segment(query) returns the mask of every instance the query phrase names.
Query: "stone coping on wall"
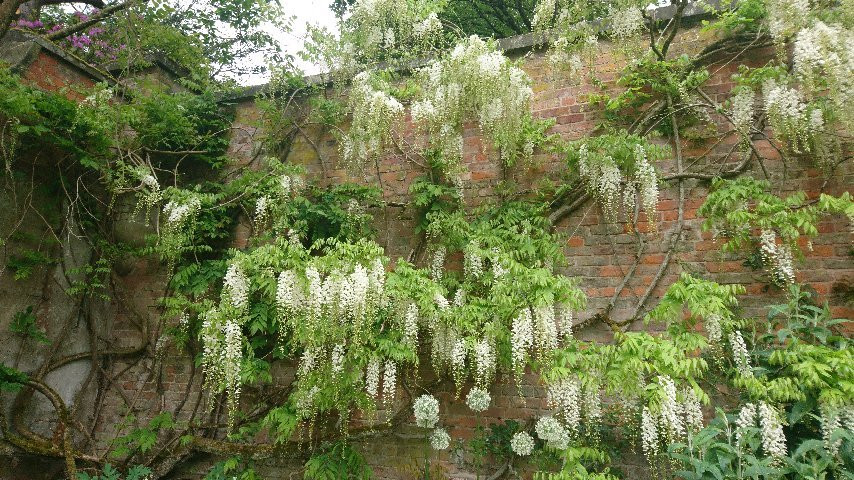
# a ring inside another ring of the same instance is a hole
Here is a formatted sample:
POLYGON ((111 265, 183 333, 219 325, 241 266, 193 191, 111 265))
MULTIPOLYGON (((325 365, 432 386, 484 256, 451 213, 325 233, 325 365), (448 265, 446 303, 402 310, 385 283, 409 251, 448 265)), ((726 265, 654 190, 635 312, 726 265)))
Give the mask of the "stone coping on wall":
MULTIPOLYGON (((516 53, 534 49, 548 44, 551 38, 548 34, 530 32, 524 34, 502 38, 496 41, 498 50, 507 53, 516 53)), ((730 2, 726 0, 711 0, 704 2, 693 2, 688 5, 683 13, 683 21, 697 22, 709 15, 709 9, 720 10, 722 6, 734 4, 735 0, 730 2)), ((235 94, 227 96, 222 100, 232 102, 239 102, 253 99, 268 90, 269 83, 243 87, 235 94)), ((676 11, 676 7, 672 5, 654 7, 648 11, 650 18, 658 21, 672 19, 676 11)), ((332 77, 328 72, 304 76, 303 79, 307 86, 327 85, 332 83, 332 77)), ((401 71, 409 71, 426 65, 430 61, 429 57, 410 61, 400 68, 401 71)), ((593 24, 600 24, 602 20, 595 20, 593 24)))

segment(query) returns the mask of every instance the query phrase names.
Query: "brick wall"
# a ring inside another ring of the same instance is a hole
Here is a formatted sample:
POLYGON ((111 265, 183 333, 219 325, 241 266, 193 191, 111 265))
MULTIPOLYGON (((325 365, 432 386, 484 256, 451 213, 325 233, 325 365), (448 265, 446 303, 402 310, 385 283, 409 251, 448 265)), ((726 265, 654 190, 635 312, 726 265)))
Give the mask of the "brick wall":
MULTIPOLYGON (((127 413, 133 413, 140 422, 163 410, 175 411, 178 419, 186 419, 200 407, 200 372, 194 368, 190 357, 169 343, 155 305, 164 288, 164 271, 152 258, 126 264, 116 279, 117 293, 129 300, 114 316, 109 330, 117 348, 147 343, 155 358, 142 361, 118 358, 105 367, 113 385, 96 420, 98 443, 106 449, 127 413)), ((566 235, 567 275, 577 277, 589 300, 589 308, 579 316, 583 321, 605 306, 616 293, 618 300, 612 315, 617 320, 630 317, 665 258, 669 234, 677 218, 677 188, 674 184, 662 189, 656 228, 642 221, 638 227, 646 246, 633 279, 622 292, 615 292, 635 258, 636 236, 622 224, 607 223, 593 201, 562 220, 556 229, 566 235)), ((707 196, 705 183, 687 180, 686 224, 681 240, 659 286, 653 290, 650 306, 684 270, 724 283, 743 283, 749 291, 741 300, 749 314, 764 316, 763 306, 781 299, 780 293, 766 287, 761 274, 742 265, 743 258, 724 254, 708 232, 703 232, 695 212, 707 196)), ((542 53, 533 53, 524 59, 524 68, 534 80, 534 112, 537 117, 557 120, 552 131, 571 141, 589 135, 602 114, 586 103, 585 96, 597 90, 585 79, 578 83, 547 69, 542 53)), ((311 129, 307 132, 323 157, 322 163, 309 140, 297 138, 287 160, 304 165, 313 180, 326 185, 344 181, 382 182, 384 200, 406 204, 409 185, 421 172, 420 167, 391 155, 379 161, 379 172, 367 172, 366 178, 354 178, 337 166, 338 151, 333 137, 311 129)), ((561 157, 538 152, 532 164, 504 169, 472 125, 464 138, 465 198, 469 207, 499 200, 494 187, 502 180, 511 179, 526 187, 557 177, 564 168, 561 157)), ((847 219, 831 218, 818 225, 822 235, 814 242, 798 272, 799 280, 811 284, 839 317, 854 318, 853 306, 834 294, 835 285, 849 285, 854 279, 854 265, 850 255, 852 235, 847 219)), ((397 430, 355 442, 368 458, 380 479, 415 478, 424 445, 411 421, 397 430)), ((506 420, 533 421, 545 412, 543 389, 536 375, 527 374, 519 386, 504 377, 492 388, 493 404, 480 420, 486 424, 506 420)), ((822 191, 838 195, 854 183, 854 173, 849 168, 828 179, 806 162, 791 162, 784 168, 771 147, 760 143, 757 147, 770 158, 765 166, 774 185, 786 191, 805 190, 812 199, 822 191)), ((389 207, 375 212, 380 241, 390 258, 407 257, 417 241, 414 231, 414 212, 406 207, 389 207)), ((246 164, 256 157, 264 136, 260 113, 250 98, 236 105, 237 116, 228 153, 236 164, 246 164)), ((442 422, 454 439, 470 439, 476 420, 446 382, 439 389, 442 422)), ((733 65, 712 65, 707 90, 718 102, 724 100, 732 86, 733 65)), ((442 454, 442 467, 451 478, 476 477, 458 448, 442 454)), ((298 462, 265 460, 257 465, 264 478, 297 478, 298 462)), ((596 73, 611 89, 622 63, 619 56, 607 51, 596 58, 596 73)), ((628 478, 645 478, 644 459, 629 451, 617 461, 628 478)), ((173 478, 198 478, 212 459, 202 456, 191 459, 173 478)), ((586 339, 608 340, 612 335, 601 325, 593 325, 577 334, 586 339)), ((51 72, 52 60, 42 59, 27 73, 37 85, 52 88, 38 80, 41 72, 51 72)), ((774 53, 769 51, 748 51, 748 63, 761 65, 774 53)), ((685 143, 686 155, 698 155, 708 146, 685 143)), ((709 167, 711 171, 732 160, 721 153, 709 167)), ((736 138, 725 138, 715 149, 726 153, 736 138)), ((674 171, 672 160, 658 166, 665 173, 674 171)), ((277 375, 284 378, 291 374, 285 365, 277 375)), ((237 246, 246 233, 235 232, 237 246)), ((655 328, 636 324, 631 329, 655 328)), ((762 170, 749 172, 762 178, 762 170)), ((430 378, 425 370, 420 378, 430 378)))

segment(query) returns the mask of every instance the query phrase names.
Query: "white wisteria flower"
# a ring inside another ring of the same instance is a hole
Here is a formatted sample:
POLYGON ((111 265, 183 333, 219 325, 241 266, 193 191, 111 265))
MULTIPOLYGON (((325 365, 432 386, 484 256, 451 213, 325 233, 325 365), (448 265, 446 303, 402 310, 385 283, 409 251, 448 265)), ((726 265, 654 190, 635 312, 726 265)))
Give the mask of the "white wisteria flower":
POLYGON ((224 296, 232 307, 238 310, 242 310, 246 308, 248 303, 249 287, 249 281, 239 264, 233 262, 229 267, 224 278, 224 286, 223 290, 224 296))
POLYGON ((740 331, 735 330, 730 333, 729 338, 732 350, 733 360, 740 375, 747 377, 752 377, 753 375, 750 360, 750 356, 744 340, 740 331))

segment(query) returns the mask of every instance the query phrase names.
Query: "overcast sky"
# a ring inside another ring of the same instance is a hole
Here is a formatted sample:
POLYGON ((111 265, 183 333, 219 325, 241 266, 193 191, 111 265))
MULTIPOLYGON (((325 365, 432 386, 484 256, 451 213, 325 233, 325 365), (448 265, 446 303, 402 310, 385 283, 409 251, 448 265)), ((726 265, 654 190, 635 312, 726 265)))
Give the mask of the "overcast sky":
MULTIPOLYGON (((283 50, 296 58, 297 65, 308 74, 318 73, 318 68, 299 59, 297 55, 302 49, 306 32, 306 23, 323 26, 332 31, 336 31, 337 19, 329 7, 331 0, 282 0, 282 4, 287 15, 295 17, 292 23, 292 32, 277 32, 276 36, 279 40, 283 50)), ((266 82, 267 76, 256 75, 248 76, 238 79, 241 84, 252 85, 266 82)), ((264 62, 263 58, 252 58, 246 60, 252 62, 264 62)))

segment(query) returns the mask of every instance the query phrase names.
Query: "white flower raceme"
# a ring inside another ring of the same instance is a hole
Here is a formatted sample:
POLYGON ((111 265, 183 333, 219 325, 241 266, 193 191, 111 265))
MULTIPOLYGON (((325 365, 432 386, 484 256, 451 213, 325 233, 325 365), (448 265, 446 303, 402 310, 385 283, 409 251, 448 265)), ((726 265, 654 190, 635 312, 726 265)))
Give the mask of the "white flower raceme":
POLYGON ((390 141, 392 133, 392 126, 402 118, 403 112, 402 104, 383 90, 374 88, 375 83, 385 89, 389 89, 385 83, 377 79, 373 79, 370 73, 362 72, 355 77, 350 94, 350 105, 353 120, 349 131, 342 139, 342 155, 345 164, 354 171, 362 171, 367 161, 381 154, 386 144, 390 141))
POLYGON ((682 403, 682 408, 685 421, 685 426, 688 434, 691 435, 695 434, 703 428, 703 415, 700 402, 696 394, 693 389, 689 388, 685 394, 685 398, 682 403))
POLYGON ((466 405, 472 410, 479 413, 485 411, 489 406, 491 402, 491 396, 485 389, 476 386, 471 388, 466 398, 466 405))
POLYGON ((569 443, 569 436, 566 430, 556 418, 547 416, 539 419, 535 426, 535 430, 538 436, 541 440, 545 441, 548 446, 557 450, 565 450, 569 443))
POLYGON ((480 255, 479 250, 479 246, 476 241, 467 245, 464 251, 464 269, 465 275, 471 278, 479 278, 483 272, 483 259, 480 255))
POLYGON ((434 35, 441 31, 442 27, 442 23, 435 12, 431 12, 424 20, 417 22, 413 25, 413 32, 417 38, 426 38, 432 35, 434 35))
POLYGON ((560 335, 566 339, 571 338, 572 336, 572 326, 575 313, 572 309, 572 307, 564 306, 561 310, 562 315, 559 327, 560 335))
POLYGON ((786 441, 783 430, 778 411, 767 403, 763 402, 759 404, 758 411, 760 426, 760 433, 763 450, 767 455, 776 459, 781 459, 787 455, 786 441))
POLYGON ((730 343, 733 355, 733 360, 740 375, 747 377, 752 377, 753 375, 750 361, 750 357, 744 340, 740 331, 735 330, 729 334, 730 343))
POLYGON ((414 303, 410 303, 407 307, 404 317, 403 334, 404 337, 409 344, 413 346, 417 346, 418 334, 418 308, 414 303))
POLYGON ((736 428, 735 433, 736 443, 737 447, 741 445, 746 429, 756 427, 757 423, 757 408, 755 404, 751 403, 746 403, 740 410, 736 422, 736 428))
POLYGON ((534 12, 532 23, 534 30, 545 30, 550 27, 557 7, 557 0, 542 0, 537 3, 534 12))
POLYGON ((449 358, 451 367, 455 382, 458 388, 461 387, 465 372, 465 366, 467 355, 467 349, 465 340, 462 338, 457 338, 452 347, 449 358))
POLYGON ((651 218, 654 214, 658 201, 658 179, 654 169, 648 160, 646 150, 640 145, 635 149, 636 173, 634 178, 625 177, 612 156, 590 152, 586 144, 578 148, 578 162, 579 174, 585 181, 589 190, 598 201, 608 217, 612 219, 616 218, 618 207, 625 202, 627 207, 633 207, 634 188, 639 188, 642 204, 651 218))
POLYGON ((839 455, 840 448, 842 444, 842 440, 838 438, 834 439, 832 437, 837 430, 843 427, 839 408, 826 405, 822 405, 821 410, 820 422, 821 426, 822 437, 825 445, 825 449, 834 457, 839 455))
POLYGON ((534 345, 541 356, 558 347, 558 338, 554 307, 550 305, 536 307, 533 312, 534 318, 534 345))
POLYGON ((775 41, 782 42, 789 36, 798 31, 807 17, 810 10, 809 0, 768 0, 765 8, 769 12, 768 19, 770 32, 775 41))
POLYGON ((752 126, 755 109, 755 94, 752 89, 742 88, 731 99, 731 117, 733 125, 739 132, 745 135, 749 135, 752 126))
POLYGON ((142 185, 146 188, 152 191, 160 191, 160 185, 156 177, 152 174, 149 173, 142 175, 141 180, 142 185))
POLYGON ((439 402, 434 396, 425 394, 417 398, 414 403, 413 406, 414 415, 418 426, 424 428, 434 428, 438 422, 439 418, 439 402))
POLYGON ((512 323, 511 334, 511 353, 514 372, 521 373, 524 368, 525 362, 528 354, 528 350, 532 347, 534 339, 532 318, 530 309, 524 308, 519 313, 512 323))
POLYGON ((787 245, 777 245, 776 240, 776 234, 771 230, 762 230, 760 237, 760 250, 763 261, 768 268, 770 274, 775 284, 783 286, 794 283, 795 279, 793 260, 791 250, 787 245))
POLYGON ((580 387, 578 380, 574 378, 564 378, 547 385, 547 400, 550 407, 556 410, 558 416, 562 418, 567 428, 567 434, 572 435, 577 434, 579 425, 581 418, 581 410, 580 387))
POLYGON ((243 338, 241 328, 235 321, 227 321, 224 326, 224 343, 222 351, 222 365, 223 381, 227 394, 229 409, 229 430, 233 424, 236 408, 238 404, 241 387, 240 376, 242 361, 242 354, 243 338))
POLYGON ((642 410, 641 419, 641 442, 644 453, 650 460, 657 455, 659 448, 659 441, 657 423, 656 417, 652 413, 645 405, 642 410))
POLYGON ((276 298, 276 303, 280 313, 284 315, 294 310, 298 307, 297 302, 297 283, 296 274, 290 270, 280 272, 277 283, 276 298))
POLYGON ((610 25, 610 31, 612 36, 618 39, 625 39, 639 33, 645 27, 645 21, 641 10, 636 6, 630 6, 620 9, 610 8, 608 17, 610 25))
POLYGON ((478 386, 485 387, 490 383, 494 375, 496 368, 496 358, 494 349, 491 342, 485 338, 475 344, 473 355, 475 370, 475 379, 478 386))
POLYGON ((584 385, 581 399, 583 410, 586 420, 590 423, 593 428, 601 419, 602 415, 602 403, 600 393, 600 385, 593 383, 584 385))
POLYGON ((458 288, 455 293, 453 301, 453 305, 456 307, 460 307, 464 306, 465 302, 465 293, 463 289, 462 288, 458 288))
POLYGON ((511 449, 516 455, 523 456, 528 456, 533 452, 534 444, 534 440, 532 436, 526 432, 518 432, 510 439, 510 445, 511 449))
POLYGON ((779 83, 772 79, 768 79, 763 85, 763 94, 765 101, 765 107, 769 122, 777 136, 788 141, 789 147, 796 153, 811 152, 811 144, 815 134, 823 128, 824 122, 821 110, 808 105, 805 101, 802 93, 798 90, 779 83))
POLYGON ((510 160, 527 154, 526 149, 521 149, 524 132, 523 126, 530 113, 530 104, 533 93, 528 76, 499 52, 493 43, 485 42, 475 35, 459 42, 450 55, 435 61, 420 71, 420 75, 424 89, 413 105, 413 118, 429 135, 431 145, 442 153, 451 170, 458 165, 462 154, 462 141, 461 132, 465 121, 477 119, 484 134, 498 149, 503 160, 510 160))
POLYGON ((193 197, 182 203, 168 202, 164 207, 163 212, 167 218, 167 224, 171 228, 178 229, 195 216, 200 209, 201 204, 199 198, 193 197))
POLYGON ((660 407, 660 415, 662 432, 668 441, 673 441, 683 438, 685 434, 685 427, 682 415, 683 410, 677 399, 677 395, 675 383, 669 376, 663 375, 658 377, 658 382, 662 389, 664 394, 660 407))
POLYGON ((443 275, 446 252, 446 248, 442 244, 435 247, 431 261, 430 268, 431 278, 436 281, 440 281, 443 275))
POLYGON ((710 344, 719 344, 723 336, 722 329, 722 319, 720 315, 716 314, 710 314, 705 319, 704 325, 710 344))
POLYGON ((450 304, 445 296, 440 293, 436 293, 434 300, 436 303, 437 307, 440 311, 444 311, 450 309, 450 304))
POLYGON ((379 392, 380 372, 380 360, 376 357, 372 357, 368 363, 365 376, 365 385, 366 391, 372 398, 376 398, 379 392))
POLYGON ((255 222, 259 224, 264 224, 268 217, 270 205, 270 199, 265 195, 258 198, 256 202, 255 215, 255 222))
POLYGON ((315 367, 318 356, 318 349, 313 347, 307 347, 303 352, 297 373, 297 376, 300 377, 305 375, 312 371, 313 368, 315 367))
POLYGON ((331 367, 333 376, 337 376, 343 371, 344 365, 344 357, 345 353, 343 344, 338 344, 333 347, 331 354, 331 367))
POLYGON ((657 209, 659 198, 659 194, 658 177, 654 168, 648 159, 646 150, 641 144, 635 145, 636 167, 637 171, 635 177, 635 182, 637 186, 642 206, 646 212, 650 221, 650 225, 654 225, 654 215, 657 209))
POLYGON ((395 398, 396 392, 396 386, 397 366, 395 362, 389 359, 385 363, 383 371, 383 400, 386 406, 391 405, 395 398))
POLYGON ((224 286, 223 290, 224 296, 232 307, 238 310, 243 310, 247 307, 249 290, 249 282, 242 269, 237 263, 232 263, 229 267, 224 278, 224 286))
POLYGON ((444 429, 440 428, 436 428, 430 436, 429 438, 431 447, 435 450, 444 450, 448 448, 450 444, 450 436, 444 429))

